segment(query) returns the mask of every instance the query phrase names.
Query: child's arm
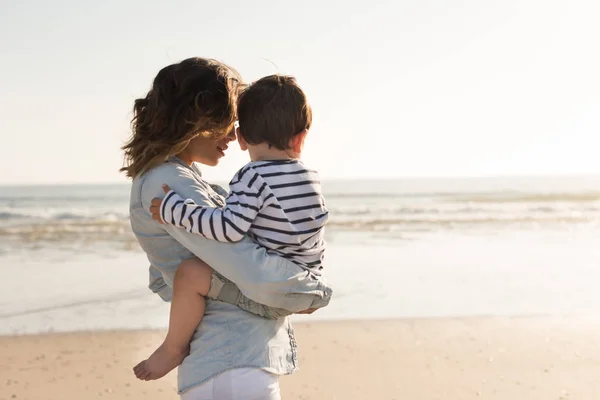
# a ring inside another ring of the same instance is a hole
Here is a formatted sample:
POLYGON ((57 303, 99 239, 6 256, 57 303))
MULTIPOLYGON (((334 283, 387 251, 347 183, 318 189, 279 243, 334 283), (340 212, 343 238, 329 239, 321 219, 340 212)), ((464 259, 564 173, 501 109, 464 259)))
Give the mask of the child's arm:
MULTIPOLYGON (((258 303, 295 312, 325 306, 331 299, 332 287, 321 279, 315 279, 310 272, 303 270, 290 260, 268 252, 247 237, 236 243, 224 243, 207 239, 199 235, 191 234, 172 225, 164 225, 164 235, 169 235, 189 251, 209 264, 214 270, 237 285, 243 294, 258 303)), ((184 198, 192 198, 196 204, 211 206, 211 202, 204 185, 199 182, 198 177, 191 169, 172 162, 168 162, 151 170, 138 182, 141 193, 139 208, 132 209, 132 215, 138 222, 143 220, 138 218, 149 218, 152 198, 165 196, 161 186, 164 182, 168 182, 172 188, 184 198)), ((152 268, 165 277, 161 285, 156 285, 156 289, 160 289, 159 293, 163 299, 170 300, 172 293, 172 284, 176 270, 167 263, 160 262, 152 268)), ((155 243, 144 234, 138 237, 145 246, 155 243)))
POLYGON ((161 201, 159 211, 162 222, 186 229, 188 232, 198 234, 210 239, 222 242, 236 242, 241 240, 249 230, 254 220, 266 201, 273 196, 267 188, 266 184, 258 174, 251 168, 238 172, 230 184, 230 192, 224 208, 216 208, 197 205, 191 200, 185 200, 175 192, 166 187, 167 196, 161 201))

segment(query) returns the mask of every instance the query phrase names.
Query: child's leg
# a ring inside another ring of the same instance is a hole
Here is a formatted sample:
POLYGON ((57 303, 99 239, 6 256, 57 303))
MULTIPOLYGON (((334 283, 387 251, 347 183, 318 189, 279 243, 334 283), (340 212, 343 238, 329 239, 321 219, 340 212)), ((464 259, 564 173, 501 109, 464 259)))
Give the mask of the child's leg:
POLYGON ((189 352, 189 343, 197 326, 200 322, 205 312, 205 297, 209 290, 213 270, 205 263, 198 259, 190 259, 182 262, 175 275, 173 286, 173 295, 171 303, 169 329, 166 338, 160 347, 146 360, 138 364, 134 369, 136 377, 143 380, 159 379, 180 364, 189 352))

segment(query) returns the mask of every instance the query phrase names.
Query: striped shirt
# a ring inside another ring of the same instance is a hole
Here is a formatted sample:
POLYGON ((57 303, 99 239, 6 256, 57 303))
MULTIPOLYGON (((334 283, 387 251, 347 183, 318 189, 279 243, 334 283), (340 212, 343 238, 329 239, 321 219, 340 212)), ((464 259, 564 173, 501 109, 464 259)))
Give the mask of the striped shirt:
POLYGON ((324 229, 328 214, 321 191, 320 179, 316 171, 307 169, 299 159, 251 162, 238 171, 230 183, 230 192, 223 208, 214 208, 197 205, 191 199, 185 200, 171 190, 162 201, 160 210, 163 221, 204 237, 222 242, 237 242, 247 235, 257 243, 271 251, 290 259, 303 268, 320 275, 325 246, 324 229))

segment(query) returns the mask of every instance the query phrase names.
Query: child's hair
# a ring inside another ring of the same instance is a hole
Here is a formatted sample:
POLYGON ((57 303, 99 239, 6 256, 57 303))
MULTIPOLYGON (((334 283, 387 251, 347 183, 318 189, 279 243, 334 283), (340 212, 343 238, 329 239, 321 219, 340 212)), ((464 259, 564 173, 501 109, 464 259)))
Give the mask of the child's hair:
POLYGON ((304 93, 293 76, 272 75, 264 77, 248 86, 239 96, 238 105, 238 114, 240 133, 247 143, 255 145, 265 142, 278 149, 283 150, 288 149, 290 138, 310 128, 312 121, 312 111, 304 93))

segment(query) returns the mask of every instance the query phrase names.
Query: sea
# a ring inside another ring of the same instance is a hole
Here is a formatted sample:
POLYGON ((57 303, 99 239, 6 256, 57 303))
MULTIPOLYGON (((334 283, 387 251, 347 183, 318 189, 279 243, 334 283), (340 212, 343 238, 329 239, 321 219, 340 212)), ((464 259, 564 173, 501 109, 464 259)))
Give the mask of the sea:
MULTIPOLYGON (((293 316, 298 321, 388 318, 426 318, 483 316, 580 315, 600 317, 600 176, 573 177, 365 180, 323 181, 323 188, 330 217, 326 230, 328 246, 325 259, 326 278, 334 287, 334 299, 328 307, 312 314, 293 316)), ((0 186, 0 269, 4 283, 0 293, 0 335, 89 330, 165 328, 168 321, 168 305, 147 289, 148 262, 131 232, 128 217, 129 184, 85 185, 0 186)))

